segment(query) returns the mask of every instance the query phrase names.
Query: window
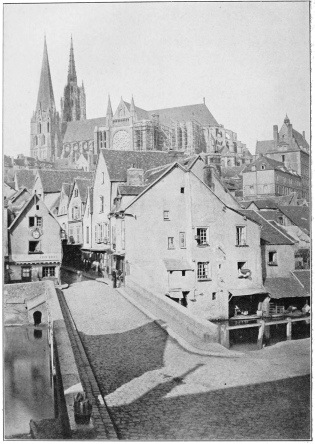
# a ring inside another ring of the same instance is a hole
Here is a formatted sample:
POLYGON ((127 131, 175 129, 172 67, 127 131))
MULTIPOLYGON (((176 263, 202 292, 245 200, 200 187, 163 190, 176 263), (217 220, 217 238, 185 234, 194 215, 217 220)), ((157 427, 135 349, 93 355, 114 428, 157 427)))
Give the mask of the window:
POLYGON ((262 164, 261 166, 261 170, 265 170, 266 168, 265 164, 262 164))
POLYGON ((29 227, 42 227, 42 217, 38 217, 34 216, 36 217, 29 217, 29 227))
POLYGON ((95 242, 99 242, 99 226, 97 223, 95 226, 95 242))
POLYGON ((284 220, 283 216, 279 216, 278 219, 279 224, 284 225, 284 220))
POLYGON ((79 219, 80 217, 80 211, 79 207, 76 206, 72 208, 73 212, 73 219, 79 219))
POLYGON ((29 241, 29 252, 30 254, 37 253, 41 253, 40 248, 40 241, 29 241))
POLYGON ((86 243, 89 243, 89 226, 87 226, 86 229, 86 243))
POLYGON ((168 237, 168 249, 175 249, 174 241, 174 237, 168 237))
POLYGON ((106 148, 106 131, 100 131, 99 134, 99 144, 101 149, 104 148, 106 148))
POLYGON ((98 212, 103 213, 104 211, 104 196, 100 196, 99 200, 100 204, 99 202, 100 207, 100 211, 98 212))
POLYGON ((185 275, 186 271, 184 269, 182 272, 182 276, 185 277, 185 275))
POLYGON ((105 174, 106 173, 102 172, 102 184, 104 184, 105 180, 105 174))
POLYGON ((54 277, 55 275, 55 267, 43 267, 42 270, 42 276, 45 277, 54 277))
POLYGON ((216 292, 212 292, 212 300, 216 300, 217 298, 216 292))
POLYGON ((49 122, 47 122, 47 133, 49 133, 50 129, 49 122))
POLYGON ((197 241, 197 245, 200 246, 204 246, 208 245, 208 228, 197 228, 197 234, 195 237, 195 238, 197 241))
POLYGON ((76 228, 76 242, 79 243, 80 243, 80 228, 78 225, 76 228))
POLYGON ((185 232, 180 232, 179 235, 179 244, 180 248, 186 248, 186 241, 185 232))
POLYGON ((255 186, 251 185, 249 187, 249 192, 250 194, 254 194, 254 187, 255 186))
POLYGON ((197 275, 198 280, 204 280, 209 279, 209 262, 198 262, 197 275))
POLYGON ((39 210, 39 205, 36 205, 36 210, 39 210))
POLYGON ((277 264, 277 255, 276 251, 269 251, 268 254, 268 265, 272 266, 276 266, 277 264))
POLYGON ((246 269, 247 267, 247 262, 245 261, 240 261, 242 262, 237 262, 237 266, 238 270, 246 269))
POLYGON ((281 158, 282 158, 282 162, 285 162, 285 155, 282 155, 281 158))
POLYGON ((74 192, 74 197, 78 197, 78 189, 75 189, 74 192))
POLYGON ((180 193, 184 194, 185 190, 185 188, 183 187, 180 188, 180 193))
POLYGON ((166 210, 163 212, 163 216, 164 220, 170 220, 169 213, 170 212, 166 210))
POLYGON ((22 280, 24 280, 26 278, 30 278, 31 276, 31 267, 22 267, 21 272, 22 280))
POLYGON ((236 246, 245 246, 246 244, 246 227, 244 226, 237 226, 236 229, 236 246))
POLYGON ((100 230, 99 228, 100 234, 100 240, 103 241, 104 235, 104 225, 102 222, 100 225, 100 230))

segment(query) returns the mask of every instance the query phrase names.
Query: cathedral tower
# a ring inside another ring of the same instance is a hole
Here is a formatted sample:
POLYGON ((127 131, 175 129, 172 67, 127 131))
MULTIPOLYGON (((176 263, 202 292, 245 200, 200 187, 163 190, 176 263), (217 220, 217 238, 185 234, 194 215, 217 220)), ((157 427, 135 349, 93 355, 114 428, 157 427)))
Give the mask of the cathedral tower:
POLYGON ((31 129, 30 152, 30 156, 42 160, 52 161, 59 155, 60 141, 60 133, 59 129, 60 125, 59 120, 59 115, 56 111, 52 84, 47 50, 46 37, 44 38, 44 49, 39 88, 37 100, 36 108, 31 119, 31 129))
POLYGON ((83 82, 81 88, 77 84, 77 77, 76 73, 74 56, 72 36, 71 38, 70 53, 69 62, 67 83, 64 89, 64 95, 61 101, 61 119, 63 123, 66 122, 73 121, 82 120, 86 119, 86 100, 84 87, 83 82))

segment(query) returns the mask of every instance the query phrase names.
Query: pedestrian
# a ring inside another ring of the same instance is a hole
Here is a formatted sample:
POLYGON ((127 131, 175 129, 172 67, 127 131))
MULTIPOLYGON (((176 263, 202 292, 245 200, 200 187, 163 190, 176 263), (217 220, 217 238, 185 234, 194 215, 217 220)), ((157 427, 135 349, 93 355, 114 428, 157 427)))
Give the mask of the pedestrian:
POLYGON ((113 269, 112 272, 113 288, 117 288, 116 287, 117 281, 116 283, 117 274, 115 269, 113 269))

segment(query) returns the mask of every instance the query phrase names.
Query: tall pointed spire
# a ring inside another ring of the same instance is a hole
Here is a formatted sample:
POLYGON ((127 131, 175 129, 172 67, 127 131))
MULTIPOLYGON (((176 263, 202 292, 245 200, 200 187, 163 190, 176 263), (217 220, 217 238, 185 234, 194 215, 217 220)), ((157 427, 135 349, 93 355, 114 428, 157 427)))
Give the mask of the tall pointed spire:
POLYGON ((130 108, 130 112, 134 112, 135 110, 135 106, 133 96, 132 97, 130 108))
POLYGON ((73 44, 72 36, 71 34, 71 38, 70 55, 69 59, 68 78, 68 83, 73 82, 77 83, 77 78, 76 74, 74 57, 73 44))
POLYGON ((108 95, 108 103, 106 116, 109 118, 112 118, 113 117, 113 113, 111 104, 110 95, 108 95))
POLYGON ((39 88, 37 101, 36 110, 40 107, 43 111, 49 108, 55 108, 53 89, 52 84, 49 64, 47 46, 46 41, 46 37, 45 35, 44 44, 44 48, 42 66, 41 71, 40 84, 39 88))

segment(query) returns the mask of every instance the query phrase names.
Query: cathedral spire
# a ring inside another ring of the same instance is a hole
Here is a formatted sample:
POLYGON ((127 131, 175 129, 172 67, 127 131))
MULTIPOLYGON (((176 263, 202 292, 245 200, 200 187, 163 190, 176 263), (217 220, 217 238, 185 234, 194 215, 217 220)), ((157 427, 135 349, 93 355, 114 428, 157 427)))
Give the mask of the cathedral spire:
POLYGON ((71 82, 77 83, 77 78, 76 74, 74 57, 73 44, 72 36, 71 34, 71 38, 70 55, 69 59, 68 78, 68 84, 71 82))
POLYGON ((46 35, 44 41, 44 48, 42 65, 41 72, 40 83, 37 100, 36 111, 40 108, 43 110, 50 108, 55 109, 54 97, 52 84, 49 64, 47 47, 46 40, 46 35))
POLYGON ((111 103, 110 97, 108 94, 108 103, 106 117, 111 118, 113 117, 113 113, 111 103))

